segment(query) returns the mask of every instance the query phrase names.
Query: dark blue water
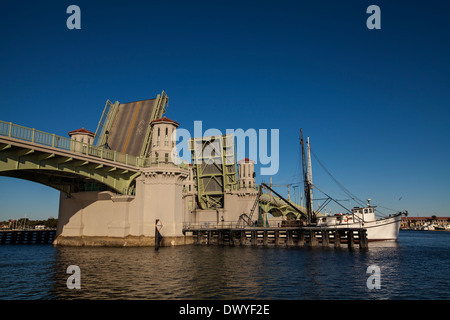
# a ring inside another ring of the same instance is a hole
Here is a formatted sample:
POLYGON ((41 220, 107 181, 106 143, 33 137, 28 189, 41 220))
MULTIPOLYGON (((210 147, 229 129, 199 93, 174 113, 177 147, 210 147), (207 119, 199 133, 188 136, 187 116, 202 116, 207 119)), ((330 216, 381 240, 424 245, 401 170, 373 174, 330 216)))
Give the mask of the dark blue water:
POLYGON ((401 231, 398 243, 371 243, 367 252, 328 248, 285 248, 193 246, 162 248, 157 252, 152 248, 64 248, 47 245, 0 245, 0 299, 210 299, 407 299, 426 299, 441 300, 450 298, 450 232, 401 231), (68 290, 66 282, 70 275, 65 272, 70 264, 80 266, 81 289, 68 290), (371 265, 380 266, 380 289, 368 289, 366 268, 371 265))

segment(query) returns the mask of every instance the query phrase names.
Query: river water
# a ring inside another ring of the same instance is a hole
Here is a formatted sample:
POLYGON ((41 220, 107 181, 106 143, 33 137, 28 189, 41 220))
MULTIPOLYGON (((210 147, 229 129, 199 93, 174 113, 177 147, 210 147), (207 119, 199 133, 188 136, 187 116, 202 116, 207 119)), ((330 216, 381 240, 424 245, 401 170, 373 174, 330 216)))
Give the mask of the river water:
POLYGON ((445 300, 450 299, 450 232, 401 231, 398 242, 369 243, 369 251, 327 248, 297 248, 206 246, 192 246, 161 248, 157 251, 150 247, 134 248, 80 247, 54 247, 50 245, 0 245, 0 299, 26 300, 33 299, 178 299, 248 299, 263 300, 346 299, 355 300, 390 299, 401 300, 420 299, 445 300), (66 282, 73 273, 67 273, 67 268, 72 265, 79 266, 80 289, 69 289, 66 282), (367 268, 372 265, 380 267, 375 282, 379 284, 379 289, 369 289, 367 268))

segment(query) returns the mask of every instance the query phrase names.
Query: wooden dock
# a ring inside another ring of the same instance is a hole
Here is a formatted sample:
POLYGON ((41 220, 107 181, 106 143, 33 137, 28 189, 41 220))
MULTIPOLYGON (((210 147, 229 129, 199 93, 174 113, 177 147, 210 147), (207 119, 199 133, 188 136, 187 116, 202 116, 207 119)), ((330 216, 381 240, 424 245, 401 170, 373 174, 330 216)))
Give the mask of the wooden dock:
POLYGON ((205 228, 191 228, 182 230, 184 233, 191 232, 193 236, 194 243, 199 245, 204 244, 230 245, 233 246, 237 245, 260 246, 274 246, 297 247, 309 246, 313 247, 317 246, 328 247, 332 246, 336 248, 345 247, 352 250, 357 246, 362 250, 367 250, 368 246, 367 233, 365 228, 328 228, 306 227, 256 227, 234 228, 205 228))
POLYGON ((0 230, 0 244, 52 244, 55 237, 56 230, 52 229, 46 229, 44 230, 0 230))

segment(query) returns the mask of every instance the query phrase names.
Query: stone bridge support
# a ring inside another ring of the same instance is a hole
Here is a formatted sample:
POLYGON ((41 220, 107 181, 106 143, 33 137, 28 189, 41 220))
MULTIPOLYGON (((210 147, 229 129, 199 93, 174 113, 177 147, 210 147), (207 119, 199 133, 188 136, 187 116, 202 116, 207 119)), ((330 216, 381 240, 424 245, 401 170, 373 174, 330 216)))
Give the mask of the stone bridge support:
POLYGON ((82 246, 153 246, 155 242, 155 219, 160 219, 162 226, 160 232, 163 237, 161 246, 167 246, 191 243, 191 239, 184 236, 182 232, 183 217, 182 196, 182 184, 189 174, 187 170, 169 164, 164 167, 153 167, 142 169, 141 174, 136 181, 136 192, 134 196, 118 195, 108 191, 100 192, 95 191, 74 193, 69 196, 61 192, 58 224, 55 245, 82 246))

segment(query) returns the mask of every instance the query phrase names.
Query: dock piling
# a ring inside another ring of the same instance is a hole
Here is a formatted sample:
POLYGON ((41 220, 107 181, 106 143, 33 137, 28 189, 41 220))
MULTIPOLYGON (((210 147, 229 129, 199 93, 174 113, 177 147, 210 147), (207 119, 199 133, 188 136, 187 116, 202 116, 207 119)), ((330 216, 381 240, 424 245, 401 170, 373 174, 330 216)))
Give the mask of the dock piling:
POLYGON ((0 230, 0 244, 51 244, 55 238, 56 230, 52 229, 40 230, 28 230, 0 230))
POLYGON ((337 229, 334 233, 334 247, 336 248, 340 248, 341 246, 341 232, 338 230, 337 229))
POLYGON ((348 248, 349 250, 353 250, 354 248, 354 237, 353 230, 348 230, 347 233, 347 242, 348 248))
POLYGON ((330 245, 329 238, 329 231, 325 229, 321 231, 322 239, 322 246, 324 247, 328 247, 330 245))
MULTIPOLYGON (((327 228, 305 227, 277 227, 273 228, 267 227, 248 227, 246 228, 208 228, 190 229, 185 231, 192 232, 196 244, 219 245, 223 245, 280 246, 284 246, 288 247, 293 246, 313 246, 330 247, 332 243, 335 248, 340 248, 342 243, 346 243, 349 250, 354 250, 355 244, 359 244, 360 250, 368 250, 368 242, 366 229, 362 228, 327 228)), ((3 244, 9 240, 10 243, 20 242, 19 235, 11 234, 8 239, 8 234, 2 234, 0 239, 3 244)), ((27 239, 32 239, 30 234, 27 239)))
POLYGON ((368 244, 367 233, 365 229, 363 229, 358 231, 359 235, 359 241, 360 249, 363 250, 367 250, 368 248, 368 244))

